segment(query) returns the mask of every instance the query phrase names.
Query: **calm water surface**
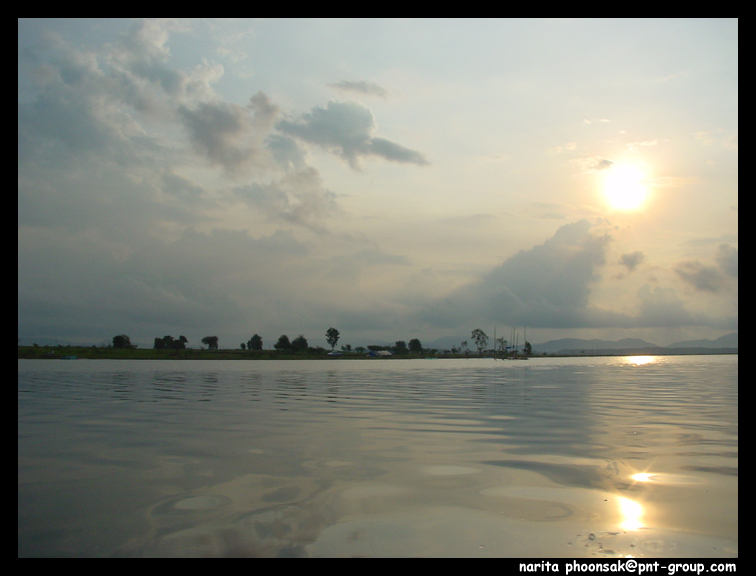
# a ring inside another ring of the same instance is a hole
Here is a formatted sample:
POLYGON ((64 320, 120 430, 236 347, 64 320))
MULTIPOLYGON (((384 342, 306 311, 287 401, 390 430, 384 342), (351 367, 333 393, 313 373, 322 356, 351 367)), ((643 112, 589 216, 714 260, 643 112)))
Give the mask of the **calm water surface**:
POLYGON ((249 556, 360 556, 645 557, 738 556, 738 356, 732 356, 531 359, 527 361, 461 360, 198 361, 18 360, 18 556, 200 557, 249 556))

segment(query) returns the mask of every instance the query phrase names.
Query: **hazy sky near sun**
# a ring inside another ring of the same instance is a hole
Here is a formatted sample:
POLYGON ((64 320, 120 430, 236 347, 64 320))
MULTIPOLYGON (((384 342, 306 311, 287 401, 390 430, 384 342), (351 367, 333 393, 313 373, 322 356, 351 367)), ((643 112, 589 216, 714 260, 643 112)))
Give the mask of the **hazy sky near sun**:
POLYGON ((305 335, 312 344, 323 344, 330 325, 341 331, 341 345, 468 335, 475 328, 506 335, 512 326, 525 326, 533 343, 559 337, 644 338, 660 345, 691 338, 714 338, 738 329, 738 21, 734 19, 337 20, 285 19, 157 20, 145 19, 19 19, 18 28, 18 336, 101 343, 122 332, 146 347, 157 336, 184 334, 194 346, 206 335, 218 335, 221 347, 235 348, 257 332, 270 348, 280 334, 305 335))

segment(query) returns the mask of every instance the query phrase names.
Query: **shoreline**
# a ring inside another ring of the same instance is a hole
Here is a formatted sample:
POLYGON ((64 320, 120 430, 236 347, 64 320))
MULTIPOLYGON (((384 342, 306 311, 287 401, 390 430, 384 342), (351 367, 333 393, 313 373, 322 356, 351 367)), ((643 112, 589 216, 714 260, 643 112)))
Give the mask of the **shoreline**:
MULTIPOLYGON (((164 360, 245 360, 250 361, 281 360, 381 360, 404 359, 469 359, 484 358, 502 360, 508 359, 500 356, 469 354, 417 354, 395 355, 387 357, 370 357, 365 354, 355 353, 343 353, 338 356, 328 356, 326 351, 319 353, 280 353, 274 350, 256 351, 224 349, 219 350, 199 349, 171 350, 143 349, 138 348, 120 349, 109 347, 49 346, 18 346, 18 359, 70 360, 79 359, 164 360)), ((535 354, 526 358, 539 358, 645 356, 712 355, 737 355, 739 350, 731 348, 713 348, 693 351, 682 349, 649 350, 645 349, 631 350, 627 349, 590 354, 535 354)))

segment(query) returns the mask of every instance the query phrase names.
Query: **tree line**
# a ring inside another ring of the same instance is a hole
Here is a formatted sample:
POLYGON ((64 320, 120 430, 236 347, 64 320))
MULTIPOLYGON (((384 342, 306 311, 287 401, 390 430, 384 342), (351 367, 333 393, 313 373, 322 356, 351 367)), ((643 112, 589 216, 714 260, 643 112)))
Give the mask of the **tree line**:
MULTIPOLYGON (((494 347, 490 352, 494 354, 502 354, 504 355, 517 354, 518 350, 515 344, 502 338, 495 338, 494 347)), ((478 351, 479 355, 483 355, 484 351, 488 350, 488 343, 489 337, 482 329, 476 329, 471 332, 471 337, 478 351)), ((526 339, 522 349, 522 353, 527 356, 532 355, 532 346, 526 339)), ((463 352, 469 350, 467 341, 463 341, 460 346, 463 352)), ((456 352, 457 348, 453 348, 451 352, 456 352)))
MULTIPOLYGON (((421 341, 416 337, 407 342, 402 340, 396 341, 393 346, 377 345, 366 346, 369 351, 389 351, 397 355, 421 354, 431 352, 423 347, 421 341)), ((280 352, 299 353, 303 351, 319 352, 324 351, 321 347, 311 348, 305 336, 301 334, 292 340, 283 333, 272 347, 280 352)), ((185 350, 189 340, 181 334, 177 339, 170 335, 154 338, 154 349, 175 350, 185 350)), ((471 337, 480 356, 487 350, 489 337, 482 329, 476 329, 471 332, 471 337)), ((257 351, 263 350, 263 338, 258 334, 254 334, 247 342, 239 344, 242 350, 257 351)), ((333 352, 340 339, 340 331, 331 326, 325 333, 327 343, 333 352)), ((113 337, 113 348, 136 348, 125 333, 113 337)), ((494 349, 490 352, 507 354, 514 349, 504 338, 498 338, 494 343, 494 349)), ((211 350, 218 350, 220 339, 216 336, 206 336, 201 339, 201 343, 211 350)), ((452 354, 469 353, 468 341, 462 341, 459 348, 455 347, 451 349, 452 354)), ((531 354, 532 350, 530 343, 526 341, 522 351, 526 355, 531 354)), ((342 352, 351 353, 353 348, 348 344, 341 347, 342 352)), ((353 350, 359 354, 365 351, 366 347, 357 347, 353 350)))
MULTIPOLYGON (((170 350, 185 350, 189 341, 183 334, 176 338, 171 335, 160 337, 154 337, 153 349, 170 350)), ((278 351, 298 351, 310 349, 308 342, 304 335, 300 335, 292 341, 285 334, 280 336, 274 347, 278 351)), ((241 343, 240 348, 250 350, 263 350, 263 339, 259 334, 255 334, 245 343, 241 343)), ((137 348, 130 342, 130 337, 124 334, 113 337, 113 348, 122 349, 137 348)), ((326 340, 333 350, 340 339, 340 333, 336 328, 330 327, 326 332, 326 340)), ((206 336, 201 339, 201 343, 211 350, 217 350, 219 346, 219 338, 215 336, 206 336)))

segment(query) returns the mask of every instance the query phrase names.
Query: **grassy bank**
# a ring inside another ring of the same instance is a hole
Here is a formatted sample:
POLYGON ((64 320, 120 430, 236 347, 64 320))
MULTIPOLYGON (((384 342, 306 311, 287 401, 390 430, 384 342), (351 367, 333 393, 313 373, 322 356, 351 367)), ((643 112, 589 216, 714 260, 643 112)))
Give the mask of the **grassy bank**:
MULTIPOLYGON (((219 350, 199 349, 180 350, 127 348, 70 346, 18 346, 18 359, 64 359, 68 358, 85 359, 169 360, 326 360, 337 361, 341 359, 377 359, 368 357, 363 353, 344 353, 336 357, 327 356, 327 351, 323 350, 294 353, 279 352, 274 350, 263 350, 259 351, 223 349, 219 350)), ((478 358, 477 353, 455 355, 440 353, 436 354, 421 354, 395 355, 384 359, 441 358, 478 358)), ((575 356, 588 357, 612 356, 653 355, 668 355, 658 351, 654 354, 624 351, 616 354, 595 354, 588 355, 559 354, 539 355, 535 357, 571 357, 575 356)), ((708 352, 737 354, 737 350, 731 351, 727 348, 727 352, 708 352)), ((691 352, 692 356, 703 352, 691 352)))
MULTIPOLYGON (((18 346, 18 359, 63 359, 67 358, 86 359, 122 359, 145 360, 305 360, 326 360, 337 361, 341 359, 377 359, 368 357, 365 352, 342 352, 340 356, 327 356, 328 350, 312 349, 296 353, 271 350, 252 350, 230 349, 211 350, 207 349, 188 349, 184 350, 162 349, 122 348, 86 346, 18 346)), ((477 358, 478 354, 458 355, 425 353, 419 355, 415 354, 395 355, 383 359, 405 359, 434 357, 441 358, 477 358)))
MULTIPOLYGON (((333 359, 325 354, 327 352, 293 354, 289 353, 282 353, 272 350, 253 351, 245 350, 229 350, 189 349, 183 350, 130 348, 62 346, 18 346, 18 359, 62 359, 74 356, 78 359, 115 359, 158 360, 175 359, 188 360, 259 360, 282 359, 333 359)), ((342 356, 349 358, 362 358, 360 354, 342 356)))

